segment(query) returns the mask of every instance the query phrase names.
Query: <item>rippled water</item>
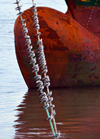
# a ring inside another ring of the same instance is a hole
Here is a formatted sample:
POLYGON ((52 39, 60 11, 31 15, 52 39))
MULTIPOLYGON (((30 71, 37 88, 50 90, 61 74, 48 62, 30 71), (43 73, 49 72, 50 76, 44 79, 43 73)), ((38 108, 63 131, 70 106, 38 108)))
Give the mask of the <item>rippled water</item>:
MULTIPOLYGON (((28 89, 23 79, 18 66, 15 53, 14 44, 13 28, 16 17, 17 12, 15 10, 16 5, 12 4, 16 1, 14 0, 9 1, 7 0, 0 0, 0 139, 28 139, 32 138, 37 139, 49 139, 52 135, 49 123, 44 121, 47 117, 45 111, 42 106, 39 102, 38 92, 35 90, 28 90, 28 89)), ((61 138, 68 139, 100 139, 100 88, 86 88, 78 89, 53 89, 53 95, 54 99, 53 103, 57 106, 55 107, 57 113, 56 118, 57 123, 58 131, 61 131, 61 138)), ((54 8, 65 12, 66 8, 65 4, 63 0, 55 0, 51 1, 51 0, 46 1, 36 0, 37 6, 46 6, 54 8)), ((32 6, 32 2, 25 0, 20 2, 23 5, 22 10, 24 10, 32 6)))
MULTIPOLYGON (((58 130, 61 131, 61 138, 68 139, 99 139, 100 137, 100 92, 100 88, 94 89, 88 88, 84 88, 86 89, 53 89, 54 104, 56 105, 56 113, 57 111, 56 119, 58 130)), ((37 139, 39 138, 43 139, 47 139, 51 138, 52 135, 50 127, 48 122, 44 121, 47 117, 45 112, 42 106, 39 102, 40 101, 36 90, 29 90, 24 96, 21 103, 17 106, 16 110, 17 112, 17 116, 16 114, 17 119, 14 126, 16 131, 15 135, 15 139, 28 138, 33 138, 37 139)))

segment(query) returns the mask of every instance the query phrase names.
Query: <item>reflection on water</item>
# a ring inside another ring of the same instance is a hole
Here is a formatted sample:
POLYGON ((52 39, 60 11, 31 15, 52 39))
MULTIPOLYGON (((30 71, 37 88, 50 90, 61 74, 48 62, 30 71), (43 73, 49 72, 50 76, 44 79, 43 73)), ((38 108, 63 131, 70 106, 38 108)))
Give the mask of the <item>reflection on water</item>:
MULTIPOLYGON (((17 6, 13 5, 14 0, 10 1, 6 0, 0 0, 0 139, 13 139, 13 134, 15 139, 30 139, 28 138, 37 139, 47 139, 51 138, 52 133, 49 124, 50 123, 43 120, 47 118, 45 111, 42 106, 39 101, 38 93, 34 90, 29 90, 23 98, 22 103, 18 105, 24 93, 27 88, 21 75, 16 59, 14 45, 14 36, 13 31, 15 19, 17 18, 15 8, 17 6), (16 115, 17 120, 13 123, 15 119, 15 114, 13 110, 16 106, 17 105, 19 106, 16 108, 17 116, 16 115), (15 136, 14 134, 14 130, 16 130, 15 136), (14 129, 12 126, 14 123, 14 129)), ((99 135, 100 127, 100 93, 100 89, 90 89, 84 88, 86 89, 57 89, 53 90, 54 103, 56 106, 56 111, 57 113, 56 118, 58 130, 61 131, 61 138, 68 139, 100 139, 100 133, 99 135)), ((37 6, 46 6, 53 7, 62 11, 66 13, 66 5, 64 5, 65 1, 63 0, 51 0, 47 1, 35 0, 37 6)), ((22 11, 32 6, 32 1, 24 0, 22 4, 22 11)))
MULTIPOLYGON (((93 89, 93 88, 78 89, 74 88, 76 89, 53 89, 53 95, 54 99, 53 103, 54 103, 56 107, 55 107, 57 115, 56 116, 56 120, 58 129, 61 133, 61 138, 68 139, 100 139, 100 92, 100 88, 93 89)), ((23 98, 22 102, 17 108, 17 119, 14 126, 16 130, 15 137, 15 139, 26 139, 30 138, 39 139, 39 138, 43 139, 43 138, 47 139, 51 138, 52 134, 50 129, 49 122, 47 122, 43 121, 47 118, 45 110, 42 108, 42 104, 38 103, 40 102, 40 98, 38 96, 38 92, 35 90, 29 90, 23 98)))

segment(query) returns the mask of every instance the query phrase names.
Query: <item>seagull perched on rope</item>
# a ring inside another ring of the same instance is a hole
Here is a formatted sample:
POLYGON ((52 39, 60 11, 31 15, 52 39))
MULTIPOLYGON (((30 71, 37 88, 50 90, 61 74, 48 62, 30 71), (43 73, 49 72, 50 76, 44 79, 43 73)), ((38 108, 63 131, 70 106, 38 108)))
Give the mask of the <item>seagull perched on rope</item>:
POLYGON ((47 96, 46 95, 46 93, 44 92, 40 94, 39 97, 47 96))
POLYGON ((47 95, 47 96, 51 96, 52 95, 52 91, 50 91, 47 95))
POLYGON ((42 107, 44 108, 49 108, 49 104, 47 102, 47 104, 42 107))
POLYGON ((43 103, 43 102, 47 102, 48 101, 48 97, 47 96, 43 96, 45 97, 42 97, 40 102, 43 103))
POLYGON ((50 116, 45 120, 48 121, 49 121, 53 119, 53 118, 56 114, 55 110, 54 109, 51 115, 52 116, 50 116))
POLYGON ((48 108, 54 108, 56 106, 52 104, 51 106, 50 104, 48 108))
POLYGON ((53 136, 53 138, 59 138, 61 134, 60 133, 59 131, 58 133, 53 136))
POLYGON ((49 100, 48 98, 48 102, 49 102, 53 101, 53 97, 52 96, 49 100))

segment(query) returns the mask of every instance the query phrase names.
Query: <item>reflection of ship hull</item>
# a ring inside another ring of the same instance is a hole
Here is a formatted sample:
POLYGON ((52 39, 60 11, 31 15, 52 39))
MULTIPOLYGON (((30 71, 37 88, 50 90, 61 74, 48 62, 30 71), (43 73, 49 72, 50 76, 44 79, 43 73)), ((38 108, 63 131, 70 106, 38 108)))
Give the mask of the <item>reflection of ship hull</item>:
MULTIPOLYGON (((94 88, 85 88, 79 89, 52 89, 53 93, 54 101, 54 103, 56 107, 56 114, 57 112, 56 118, 57 124, 57 128, 61 133, 61 139, 72 139, 70 138, 77 139, 89 139, 87 138, 95 139, 99 139, 100 137, 100 88, 92 89, 94 88)), ((48 122, 44 121, 45 120, 47 116, 44 109, 42 108, 43 104, 39 104, 40 99, 38 95, 37 91, 32 89, 33 90, 28 90, 28 91, 23 98, 21 104, 17 106, 17 119, 14 126, 16 130, 15 136, 14 139, 22 139, 20 138, 27 139, 52 139, 51 137, 52 135, 50 127, 48 122)))
MULTIPOLYGON (((51 87, 60 87, 77 86, 92 85, 96 85, 100 84, 100 60, 99 62, 100 56, 100 39, 91 33, 83 27, 77 22, 68 16, 67 15, 55 10, 48 8, 39 7, 38 9, 39 21, 40 25, 41 37, 43 39, 44 49, 45 52, 48 69, 48 75, 50 76, 51 82, 51 87)), ((16 53, 20 69, 27 85, 30 88, 35 88, 34 75, 32 72, 31 66, 29 63, 29 58, 27 52, 27 47, 25 44, 25 40, 22 34, 22 30, 19 16, 15 23, 14 31, 15 35, 15 43, 16 53)), ((25 20, 26 20, 28 31, 29 29, 29 35, 31 36, 32 42, 33 47, 36 47, 36 43, 37 39, 36 40, 32 19, 32 14, 30 9, 27 9, 22 15, 25 20)))

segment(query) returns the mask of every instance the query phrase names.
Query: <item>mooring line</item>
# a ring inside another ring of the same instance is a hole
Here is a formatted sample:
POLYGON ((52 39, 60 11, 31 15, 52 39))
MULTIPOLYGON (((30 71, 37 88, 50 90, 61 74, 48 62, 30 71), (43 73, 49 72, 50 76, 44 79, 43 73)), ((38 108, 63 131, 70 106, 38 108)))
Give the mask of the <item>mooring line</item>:
POLYGON ((42 97, 41 99, 41 103, 44 103, 44 107, 46 111, 48 119, 47 117, 46 121, 49 121, 50 123, 51 128, 53 133, 53 137, 54 139, 58 139, 60 137, 60 133, 61 132, 57 133, 57 129, 55 119, 55 117, 54 117, 56 114, 55 110, 53 110, 54 106, 52 103, 53 99, 53 97, 51 97, 52 93, 53 92, 49 90, 50 82, 49 76, 47 76, 46 72, 47 74, 48 70, 46 65, 46 61, 44 53, 44 48, 43 43, 41 38, 40 40, 40 36, 41 32, 39 32, 40 27, 39 25, 39 21, 37 15, 38 15, 37 11, 36 4, 34 4, 34 0, 32 0, 33 5, 32 8, 32 12, 34 13, 33 16, 34 17, 33 20, 34 20, 33 24, 35 28, 34 30, 38 31, 36 32, 38 33, 34 36, 37 36, 38 40, 37 43, 38 49, 37 47, 38 58, 39 64, 37 64, 37 59, 36 61, 35 52, 31 49, 33 49, 33 46, 31 44, 31 39, 29 35, 27 34, 28 32, 28 30, 26 26, 25 19, 22 18, 22 13, 24 12, 21 12, 21 6, 19 5, 19 1, 17 0, 16 1, 14 4, 17 4, 17 7, 15 9, 19 11, 18 15, 20 15, 20 17, 22 25, 21 27, 23 28, 22 32, 24 36, 25 40, 25 45, 29 46, 28 47, 27 49, 29 56, 27 57, 30 57, 31 61, 30 59, 30 64, 32 64, 32 72, 36 73, 35 74, 35 77, 34 77, 36 81, 37 86, 35 87, 38 87, 38 91, 40 91, 40 97, 42 97), (42 76, 38 74, 40 68, 42 69, 42 73, 40 74, 44 74, 44 77, 42 77, 42 76), (47 91, 47 93, 43 92, 44 87, 46 87, 47 91), (49 109, 51 109, 51 114, 50 116, 49 109))
MULTIPOLYGON (((39 47, 38 48, 42 49, 38 51, 40 52, 37 52, 42 54, 40 54, 38 59, 42 61, 44 61, 45 65, 44 63, 42 66, 39 67, 44 70, 41 72, 44 73, 44 79, 43 77, 44 81, 44 86, 45 86, 47 90, 47 94, 51 93, 50 92, 49 90, 50 82, 49 76, 46 75, 46 74, 48 71, 46 64, 46 59, 45 58, 43 47, 40 46, 42 45, 43 46, 42 38, 41 40, 39 34, 38 37, 38 43, 39 47)), ((36 13, 37 13, 36 5, 34 4, 34 0, 33 3, 33 10, 31 10, 35 13, 33 14, 36 14, 36 16, 34 16, 35 20, 35 24, 37 27, 37 35, 39 32, 39 27, 40 29, 38 22, 39 22, 38 18, 36 13)), ((55 130, 55 133, 57 133, 57 129, 55 119, 53 116, 53 122, 55 130)), ((52 101, 49 102, 51 107, 52 104, 52 101)), ((51 114, 53 112, 53 108, 51 108, 51 114)), ((48 96, 48 97, 50 101, 50 96, 48 96)))

